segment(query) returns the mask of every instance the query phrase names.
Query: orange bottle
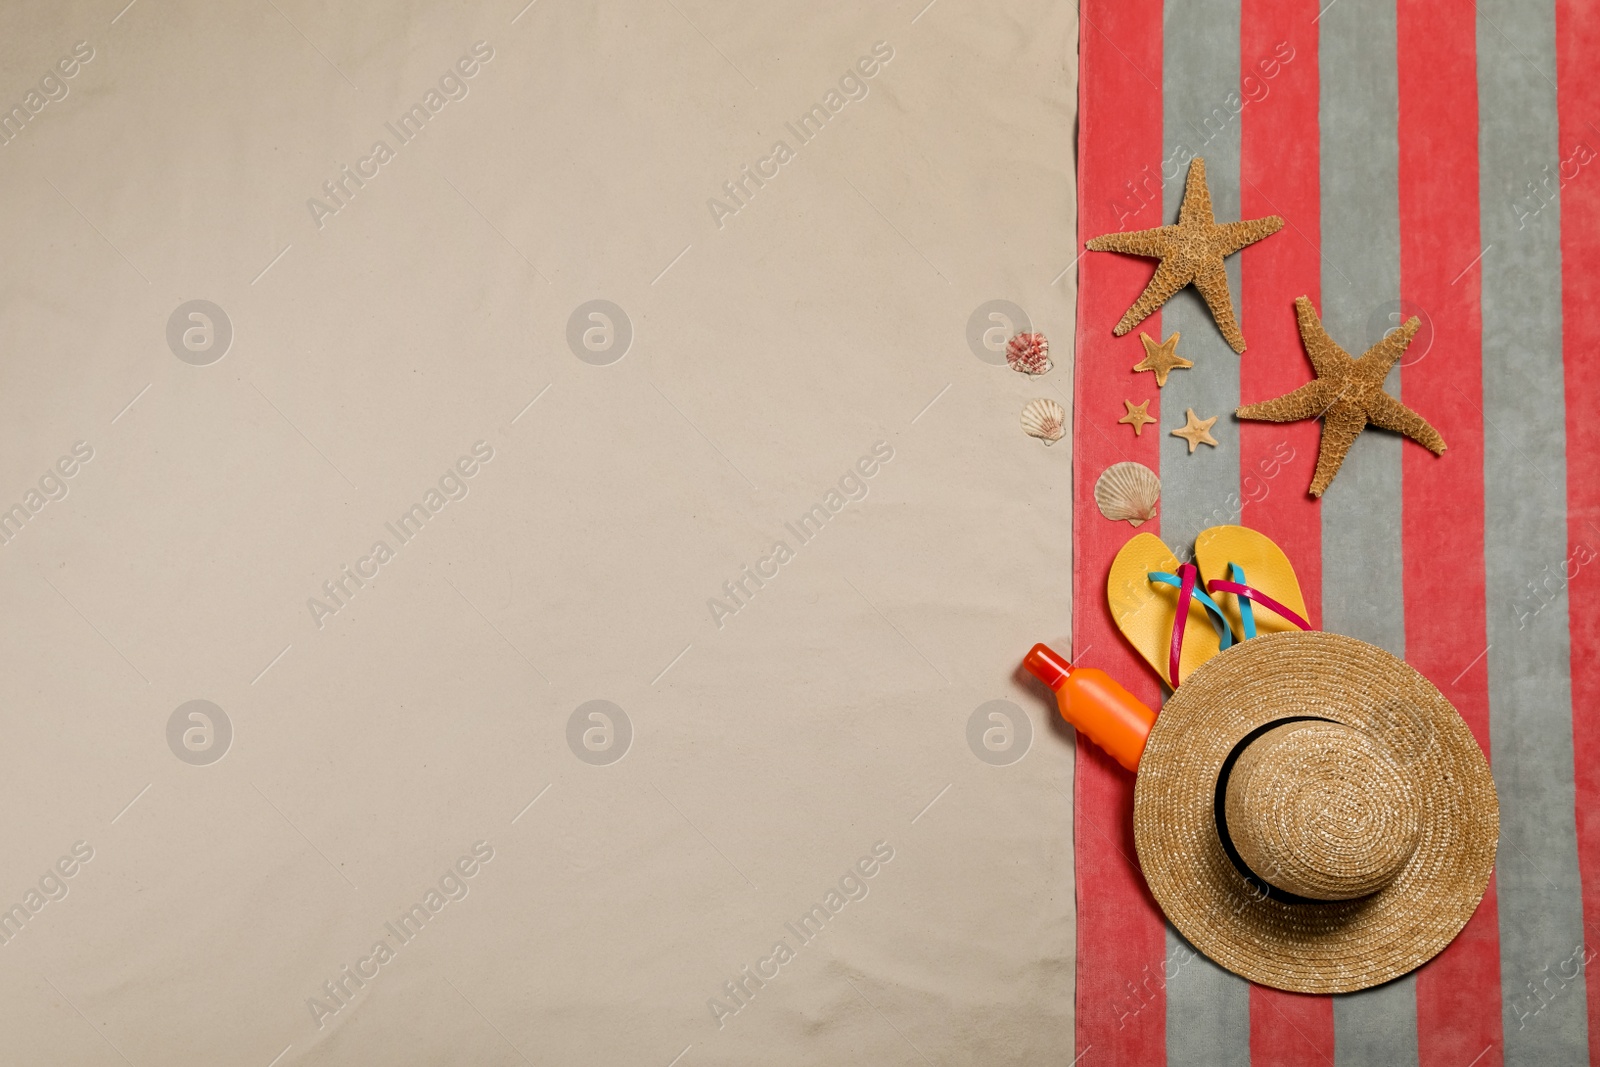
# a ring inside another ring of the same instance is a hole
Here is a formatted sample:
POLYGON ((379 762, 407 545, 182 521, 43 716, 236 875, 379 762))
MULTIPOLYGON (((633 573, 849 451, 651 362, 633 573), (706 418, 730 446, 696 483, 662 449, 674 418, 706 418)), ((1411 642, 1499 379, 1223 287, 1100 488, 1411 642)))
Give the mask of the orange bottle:
POLYGON ((1055 692, 1060 713, 1078 731, 1107 752, 1125 769, 1135 772, 1156 714, 1103 671, 1091 668, 1076 668, 1045 644, 1035 644, 1025 658, 1023 666, 1055 692))

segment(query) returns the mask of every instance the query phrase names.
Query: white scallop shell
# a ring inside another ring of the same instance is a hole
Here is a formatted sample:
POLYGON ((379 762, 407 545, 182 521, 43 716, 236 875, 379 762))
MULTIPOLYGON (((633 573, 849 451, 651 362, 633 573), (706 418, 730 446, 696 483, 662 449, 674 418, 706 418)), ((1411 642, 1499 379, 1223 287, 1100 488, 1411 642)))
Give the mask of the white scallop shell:
POLYGON ((1061 404, 1049 398, 1031 400, 1021 411, 1021 425, 1024 432, 1042 440, 1049 445, 1061 439, 1064 433, 1065 411, 1061 404))
POLYGON ((1146 466, 1135 462, 1121 462, 1108 467, 1097 480, 1094 491, 1096 502, 1103 516, 1112 521, 1127 520, 1134 528, 1154 517, 1160 493, 1160 483, 1156 474, 1146 466))

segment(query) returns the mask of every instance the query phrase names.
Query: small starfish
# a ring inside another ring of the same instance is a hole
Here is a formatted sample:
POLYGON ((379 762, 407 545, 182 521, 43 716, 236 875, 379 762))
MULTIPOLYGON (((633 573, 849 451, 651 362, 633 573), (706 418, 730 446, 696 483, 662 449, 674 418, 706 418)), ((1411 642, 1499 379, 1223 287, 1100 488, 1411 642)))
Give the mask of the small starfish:
POLYGON ((1133 372, 1150 371, 1154 373, 1158 388, 1164 388, 1171 370, 1193 368, 1193 362, 1176 354, 1176 347, 1181 334, 1175 332, 1163 342, 1158 344, 1141 330, 1140 335, 1146 354, 1144 359, 1133 367, 1133 372))
POLYGON ((1246 345, 1235 318, 1223 258, 1282 229, 1283 219, 1276 215, 1221 224, 1215 223, 1203 158, 1196 156, 1191 164, 1177 224, 1145 230, 1104 235, 1088 242, 1088 250, 1122 252, 1161 260, 1151 282, 1113 330, 1115 336, 1123 336, 1182 288, 1193 283, 1204 298, 1222 334, 1236 352, 1243 353, 1246 345))
POLYGON ((1159 421, 1148 415, 1147 411, 1150 401, 1148 400, 1136 406, 1131 400, 1124 400, 1128 414, 1116 421, 1120 424, 1131 424, 1136 436, 1142 436, 1142 429, 1145 424, 1159 421))
POLYGON ((1357 436, 1369 423, 1407 436, 1439 455, 1447 449, 1441 435, 1421 417, 1382 390, 1383 380, 1404 352, 1420 325, 1414 316, 1368 349, 1358 361, 1330 338, 1309 298, 1302 296, 1295 301, 1301 337, 1317 377, 1283 397, 1237 409, 1238 418, 1284 422, 1321 417, 1323 425, 1318 458, 1309 489, 1310 496, 1320 497, 1334 478, 1357 436))
POLYGON ((1171 431, 1172 435, 1185 439, 1188 443, 1188 454, 1193 454, 1200 443, 1204 443, 1216 447, 1219 442, 1208 432, 1217 420, 1217 416, 1202 420, 1198 420, 1190 407, 1186 412, 1186 426, 1171 431))

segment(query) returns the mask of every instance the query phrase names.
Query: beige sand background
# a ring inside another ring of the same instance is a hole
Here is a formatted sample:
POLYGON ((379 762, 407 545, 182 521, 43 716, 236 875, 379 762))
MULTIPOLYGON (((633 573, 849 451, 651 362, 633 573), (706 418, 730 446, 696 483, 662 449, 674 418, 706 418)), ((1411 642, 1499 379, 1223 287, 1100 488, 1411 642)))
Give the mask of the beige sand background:
POLYGON ((18 507, 0 550, 1 906, 17 905, 0 948, 0 1025, 6 1062, 86 1065, 1034 1063, 1071 1054, 1072 989, 1071 741, 1014 667, 1032 640, 1067 641, 1072 457, 1018 431, 1026 399, 1070 394, 1076 21, 1070 4, 939 0, 876 6, 633 0, 610 4, 113 1, 9 4, 0 18, 0 107, 20 106, 1 151, 0 508, 18 507), (969 318, 996 298, 1017 304, 1053 342, 1057 369, 1036 381, 979 358, 968 342, 969 318), (589 363, 568 347, 568 318, 593 298, 617 306, 633 337, 615 362, 623 321, 589 318, 589 363), (709 606, 748 566, 770 574, 732 616, 709 606), (833 90, 840 109, 808 143, 786 128, 833 90), (738 205, 721 190, 746 164, 778 171, 738 205), (388 527, 415 503, 437 509, 404 544, 388 527), (420 102, 429 121, 404 145, 386 126, 420 102), (808 543, 785 527, 819 503, 830 518, 808 543), (725 989, 746 965, 774 976, 736 1000, 725 989), (815 904, 830 918, 809 943, 788 929, 815 904), (569 718, 591 699, 622 709, 581 723, 569 745, 569 718), (404 943, 388 927, 416 903, 427 921, 404 943))

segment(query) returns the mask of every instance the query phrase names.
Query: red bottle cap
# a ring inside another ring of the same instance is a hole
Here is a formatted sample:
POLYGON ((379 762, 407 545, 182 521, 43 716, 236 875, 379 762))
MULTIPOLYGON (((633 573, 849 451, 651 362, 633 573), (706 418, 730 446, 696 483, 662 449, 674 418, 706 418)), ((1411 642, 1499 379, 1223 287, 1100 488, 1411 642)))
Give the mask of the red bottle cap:
POLYGON ((1024 665, 1027 670, 1053 690, 1058 690, 1066 680, 1072 670, 1070 663, 1045 644, 1040 643, 1033 646, 1024 659, 1024 665))

